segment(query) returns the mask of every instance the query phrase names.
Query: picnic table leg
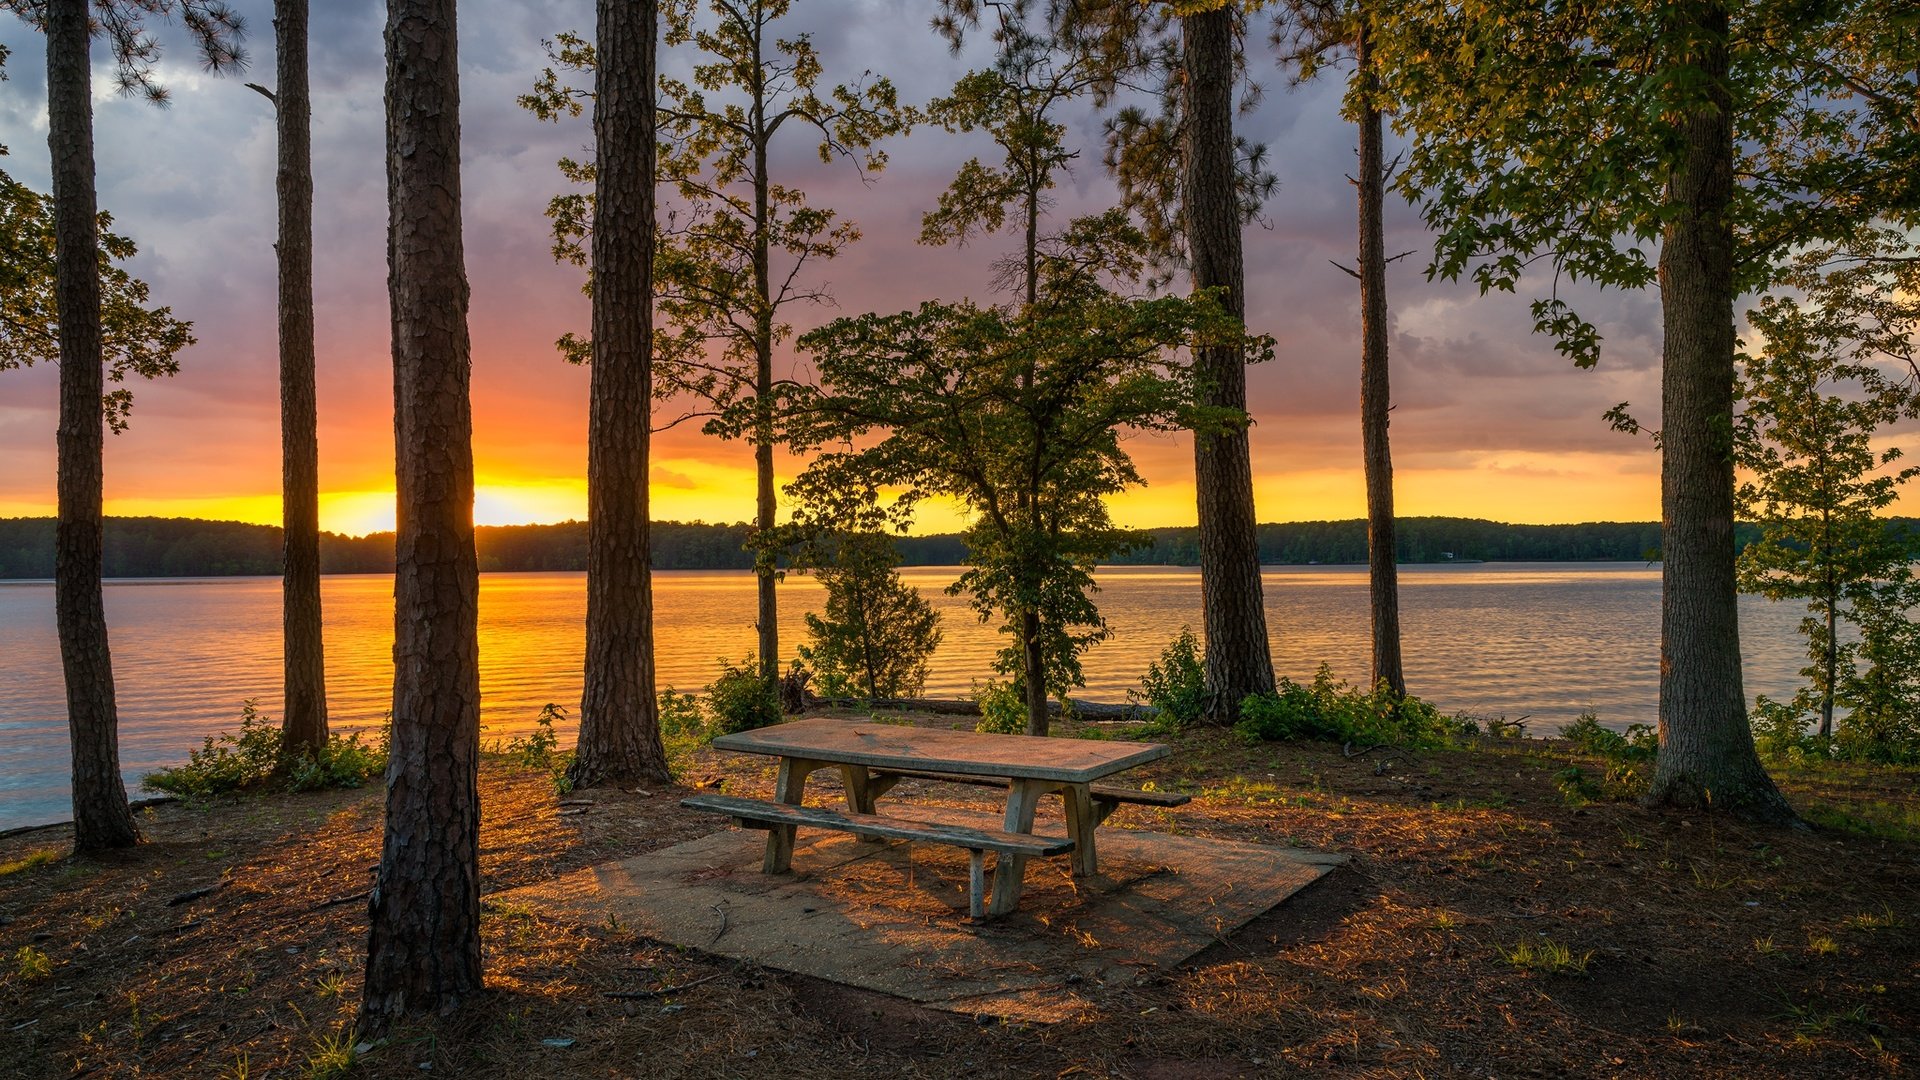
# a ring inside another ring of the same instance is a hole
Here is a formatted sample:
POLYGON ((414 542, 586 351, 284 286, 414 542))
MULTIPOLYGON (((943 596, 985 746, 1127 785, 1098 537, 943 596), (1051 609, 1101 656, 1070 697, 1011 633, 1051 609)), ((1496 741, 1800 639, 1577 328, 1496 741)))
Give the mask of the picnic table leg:
MULTIPOLYGON (((1023 890, 1026 857, 1002 852, 997 855, 989 914, 1003 915, 1013 911, 1023 890)), ((1035 781, 1016 779, 1011 784, 1004 825, 1006 832, 1032 834, 1038 798, 1044 786, 1035 781)))
MULTIPOLYGON (((876 799, 879 794, 867 768, 857 764, 842 764, 840 767, 849 813, 874 815, 876 799)), ((865 843, 884 843, 886 838, 874 836, 859 836, 858 840, 865 843)))
MULTIPOLYGON (((798 758, 782 757, 778 765, 775 796, 777 801, 796 806, 801 805, 806 779, 811 772, 820 767, 820 763, 798 758)), ((790 870, 796 827, 789 825, 775 825, 769 830, 763 864, 763 873, 771 874, 784 873, 790 870)))
POLYGON ((1098 863, 1095 833, 1098 824, 1088 784, 1067 784, 1060 789, 1069 835, 1075 846, 1069 854, 1071 873, 1076 877, 1092 876, 1098 874, 1098 863))

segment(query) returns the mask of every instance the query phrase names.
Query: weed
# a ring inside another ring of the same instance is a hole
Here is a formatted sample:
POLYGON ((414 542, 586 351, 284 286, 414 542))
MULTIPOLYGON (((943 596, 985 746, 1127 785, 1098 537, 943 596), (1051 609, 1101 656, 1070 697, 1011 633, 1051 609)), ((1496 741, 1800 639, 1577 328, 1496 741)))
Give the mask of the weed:
POLYGON ((1768 936, 1755 938, 1752 943, 1756 951, 1763 956, 1775 956, 1781 951, 1772 936, 1768 936))
POLYGON ((1442 911, 1435 915, 1430 925, 1434 929, 1444 931, 1452 931, 1460 925, 1458 921, 1450 912, 1442 911))
POLYGON ((1565 945, 1543 937, 1539 942, 1523 941, 1509 948, 1499 950, 1500 957, 1515 968, 1553 974, 1586 975, 1592 955, 1591 951, 1575 954, 1565 945))
POLYGON ((244 1049, 236 1051, 235 1060, 220 1073, 221 1080, 251 1080, 250 1058, 246 1051, 244 1049))
POLYGON ((357 1064, 357 1052, 352 1029, 343 1027, 326 1036, 314 1035, 313 1047, 307 1058, 304 1075, 309 1080, 334 1080, 347 1074, 357 1064))
POLYGON ((1841 929, 1856 931, 1868 931, 1884 929, 1899 929, 1906 925, 1905 920, 1888 905, 1883 905, 1881 912, 1875 913, 1864 913, 1846 917, 1839 924, 1841 929))
POLYGON ((1811 954, 1823 956, 1837 954, 1839 950, 1839 945, 1833 938, 1823 935, 1809 935, 1807 950, 1811 954))
POLYGON ((317 982, 315 990, 316 996, 325 999, 331 998, 336 999, 343 997, 349 985, 344 974, 333 972, 325 975, 317 982))
POLYGON ((30 982, 52 977, 53 969, 51 959, 46 953, 30 945, 23 945, 14 953, 16 976, 23 981, 30 982))

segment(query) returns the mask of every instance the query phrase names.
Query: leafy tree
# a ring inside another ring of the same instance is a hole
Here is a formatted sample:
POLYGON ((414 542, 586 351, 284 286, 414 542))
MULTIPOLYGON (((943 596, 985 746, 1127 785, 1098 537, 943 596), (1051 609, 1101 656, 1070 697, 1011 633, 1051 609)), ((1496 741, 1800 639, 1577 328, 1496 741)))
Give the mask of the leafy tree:
POLYGON ((456 0, 390 0, 386 26, 389 297, 395 374, 397 531, 396 535, 394 686, 382 853, 370 901, 367 964, 357 1033, 375 1039, 401 1018, 449 1012, 482 989, 479 888, 477 565, 472 521, 473 479, 468 291, 462 242, 456 0))
MULTIPOLYGON (((790 309, 829 301, 829 294, 803 276, 810 263, 832 259, 860 236, 856 227, 830 209, 811 206, 801 190, 777 179, 774 158, 784 131, 812 138, 822 162, 849 161, 865 177, 883 170, 887 157, 876 144, 907 130, 915 114, 898 103, 892 84, 885 78, 820 88, 823 66, 808 34, 780 39, 774 26, 789 14, 792 0, 711 0, 708 21, 699 21, 693 4, 667 6, 666 45, 694 44, 701 55, 690 84, 661 78, 661 145, 657 179, 673 198, 656 256, 655 283, 662 330, 654 343, 659 394, 685 393, 703 404, 686 416, 707 415, 710 433, 748 438, 756 455, 756 528, 768 533, 777 522, 772 450, 779 441, 777 396, 785 380, 775 378, 774 349, 792 335, 790 309)), ((595 204, 581 192, 558 195, 550 205, 556 257, 580 263, 594 228, 595 204)), ((779 671, 776 568, 764 560, 757 568, 759 656, 764 678, 773 683, 779 671)), ((577 113, 588 93, 572 87, 550 66, 520 103, 546 120, 577 113)), ((556 68, 576 74, 597 68, 596 49, 576 35, 562 33, 548 50, 556 68)), ((569 334, 558 342, 563 354, 579 363, 593 356, 593 342, 569 334)), ((596 165, 562 159, 561 173, 576 184, 592 183, 596 165)))
MULTIPOLYGON (((1468 274, 1485 290, 1534 286, 1526 271, 1543 258, 1560 277, 1625 289, 1659 284, 1664 326, 1660 435, 1664 534, 1660 756, 1648 798, 1653 805, 1718 806, 1750 819, 1781 822, 1794 818, 1755 754, 1741 679, 1736 600, 1732 447, 1735 299, 1766 282, 1782 251, 1822 236, 1856 232, 1880 210, 1899 210, 1889 131, 1812 55, 1828 40, 1822 5, 1731 5, 1718 0, 1650 4, 1640 0, 1566 6, 1499 0, 1464 7, 1439 0, 1411 0, 1378 10, 1378 70, 1413 148, 1399 184, 1420 203, 1438 241, 1430 273, 1450 277, 1468 274)), ((1535 324, 1583 367, 1598 359, 1600 332, 1551 292, 1534 303, 1535 324)))
POLYGON ((312 218, 311 105, 308 66, 308 0, 275 0, 276 88, 247 84, 274 105, 277 136, 276 190, 278 210, 278 326, 281 405, 283 534, 283 737, 287 748, 317 756, 328 744, 320 584, 319 467, 312 271, 312 218))
MULTIPOLYGON (((1159 101, 1159 112, 1131 106, 1118 110, 1108 123, 1107 166, 1121 187, 1124 208, 1136 215, 1155 261, 1186 263, 1195 293, 1211 293, 1226 314, 1244 320, 1244 260, 1240 230, 1276 184, 1264 165, 1264 149, 1233 133, 1236 86, 1244 90, 1245 105, 1257 98, 1257 88, 1246 81, 1242 38, 1247 10, 1238 0, 1191 0, 1176 4, 1048 4, 1042 14, 1059 43, 1095 60, 1103 104, 1140 72, 1158 73, 1149 90, 1159 101)), ((1249 438, 1246 425, 1230 425, 1194 435, 1209 718, 1230 723, 1245 695, 1272 690, 1274 682, 1258 558, 1249 438)), ((1203 405, 1245 414, 1247 358, 1234 339, 1222 338, 1196 353, 1203 405)), ((1028 19, 1033 5, 1024 1, 945 0, 934 26, 955 43, 990 10, 1000 15, 1002 27, 1028 19)))
POLYGON ((1378 91, 1373 42, 1375 13, 1364 0, 1286 0, 1274 40, 1301 80, 1310 78, 1342 51, 1352 59, 1345 105, 1358 126, 1358 258, 1355 270, 1346 270, 1359 282, 1362 331, 1360 373, 1363 466, 1366 488, 1372 666, 1372 683, 1386 682, 1394 694, 1407 694, 1402 659, 1397 579, 1397 547, 1389 431, 1391 405, 1388 315, 1384 237, 1384 199, 1388 168, 1384 153, 1384 110, 1378 91))
POLYGON ((1244 413, 1196 405, 1198 373, 1174 350, 1240 338, 1240 326, 1206 297, 1136 300, 1109 290, 1087 271, 1118 252, 1131 252, 1135 269, 1144 239, 1114 214, 1078 223, 1058 256, 1042 260, 1039 302, 1015 308, 928 302, 915 311, 841 319, 800 338, 818 368, 820 388, 800 396, 800 442, 811 447, 838 442, 848 448, 820 453, 797 484, 846 492, 871 486, 897 491, 902 516, 927 496, 952 496, 975 516, 967 535, 969 569, 954 586, 985 619, 999 619, 1011 639, 996 664, 1019 681, 1027 704, 1029 734, 1047 731, 1046 698, 1080 682, 1079 654, 1108 633, 1090 596, 1094 565, 1137 541, 1136 534, 1113 527, 1102 498, 1141 482, 1122 444, 1123 429, 1215 428, 1244 420, 1244 413))
POLYGON ((1895 501, 1901 484, 1920 472, 1920 466, 1885 471, 1902 457, 1899 448, 1875 449, 1873 435, 1902 416, 1906 396, 1875 367, 1836 357, 1830 322, 1790 298, 1772 295, 1748 319, 1766 343, 1760 354, 1746 358, 1739 387, 1744 405, 1737 441, 1741 462, 1753 475, 1739 490, 1741 509, 1761 525, 1761 537, 1741 551, 1738 564, 1742 589, 1776 600, 1806 600, 1810 615, 1802 624, 1812 663, 1805 671, 1819 716, 1819 736, 1832 735, 1835 694, 1843 661, 1851 669, 1851 650, 1838 633, 1850 596, 1904 574, 1912 553, 1902 535, 1889 532, 1880 514, 1895 501))
POLYGON ((598 5, 597 48, 608 63, 594 67, 595 187, 597 226, 591 237, 593 338, 599 348, 592 368, 589 431, 589 500, 587 654, 577 750, 566 775, 575 788, 602 783, 667 782, 671 776, 661 733, 655 684, 648 471, 654 351, 653 310, 656 121, 655 76, 656 5, 603 2, 598 5))
POLYGON ((870 700, 917 696, 926 681, 929 661, 941 638, 938 614, 916 588, 905 583, 898 570, 899 557, 889 536, 882 532, 841 531, 826 539, 805 564, 826 592, 824 614, 808 612, 805 617, 811 643, 800 647, 800 659, 813 667, 824 697, 854 696, 870 700))
POLYGON ((103 379, 110 354, 117 381, 127 371, 170 370, 173 353, 189 341, 185 324, 174 324, 164 312, 139 313, 144 292, 102 270, 102 261, 120 255, 101 243, 92 134, 91 38, 97 31, 110 41, 122 92, 142 92, 155 104, 166 102, 166 90, 151 75, 160 44, 144 30, 147 16, 179 15, 210 69, 223 70, 242 66, 240 18, 216 0, 0 0, 0 6, 44 31, 47 39, 48 139, 52 160, 53 303, 42 310, 55 318, 27 324, 51 331, 60 362, 55 604, 67 698, 72 756, 76 850, 87 851, 129 846, 139 840, 118 766, 116 703, 102 592, 103 421, 114 428, 129 399, 121 388, 106 396, 103 379), (110 324, 133 330, 117 342, 106 336, 110 324), (108 302, 129 298, 134 305, 116 312, 108 302))

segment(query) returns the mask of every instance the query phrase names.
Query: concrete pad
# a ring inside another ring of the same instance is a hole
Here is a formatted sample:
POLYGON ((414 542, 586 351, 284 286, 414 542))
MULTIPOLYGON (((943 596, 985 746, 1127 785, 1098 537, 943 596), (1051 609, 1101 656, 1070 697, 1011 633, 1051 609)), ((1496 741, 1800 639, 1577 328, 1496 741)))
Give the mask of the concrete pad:
MULTIPOLYGON (((1099 832, 1101 875, 1073 880, 1065 857, 1030 860, 1021 905, 1013 914, 977 925, 966 920, 968 856, 956 847, 865 841, 845 834, 802 831, 796 843, 792 875, 766 876, 759 871, 766 833, 732 828, 653 853, 570 873, 550 882, 497 894, 499 900, 531 906, 549 916, 602 926, 610 917, 652 939, 901 997, 947 1011, 1047 1022, 1070 1018, 1086 1005, 1076 988, 1133 981, 1146 969, 1176 966, 1322 876, 1345 857, 1214 839, 1105 828, 1099 832)), ((890 814, 998 828, 990 815, 895 804, 890 814)), ((1059 832, 1058 823, 1043 823, 1035 832, 1059 832)))

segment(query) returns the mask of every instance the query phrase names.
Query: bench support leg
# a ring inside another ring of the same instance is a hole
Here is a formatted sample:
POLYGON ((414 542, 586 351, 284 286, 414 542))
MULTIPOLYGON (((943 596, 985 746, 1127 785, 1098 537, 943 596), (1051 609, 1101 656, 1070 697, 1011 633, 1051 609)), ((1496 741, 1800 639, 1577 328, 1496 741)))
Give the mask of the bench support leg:
MULTIPOLYGON (((782 758, 778 766, 775 796, 777 801, 796 806, 801 805, 808 774, 822 767, 822 763, 796 758, 782 758)), ((791 825, 775 825, 770 828, 763 862, 763 872, 769 874, 785 873, 790 870, 796 828, 791 825)))
POLYGON ((1069 835, 1075 845, 1069 854, 1071 873, 1076 877, 1087 877, 1098 874, 1098 861, 1095 834, 1099 819, 1086 784, 1068 784, 1060 789, 1069 835))
MULTIPOLYGON (((1003 915, 1013 911, 1023 890, 1026 857, 1002 852, 997 855, 989 914, 1003 915)), ((1006 811, 1004 827, 1006 832, 1032 834, 1037 801, 1045 786, 1037 782, 1017 779, 1012 785, 1006 811)))
POLYGON ((970 862, 969 881, 969 917, 977 921, 984 919, 987 913, 987 880, 985 872, 985 852, 979 849, 969 849, 968 853, 970 862))
MULTIPOLYGON (((880 792, 876 789, 878 785, 865 766, 854 764, 839 765, 849 813, 874 815, 876 799, 880 792)), ((859 841, 871 844, 885 843, 884 838, 873 836, 858 836, 859 841)))

